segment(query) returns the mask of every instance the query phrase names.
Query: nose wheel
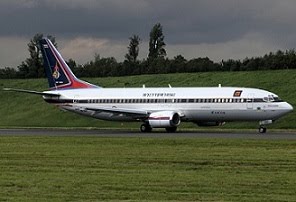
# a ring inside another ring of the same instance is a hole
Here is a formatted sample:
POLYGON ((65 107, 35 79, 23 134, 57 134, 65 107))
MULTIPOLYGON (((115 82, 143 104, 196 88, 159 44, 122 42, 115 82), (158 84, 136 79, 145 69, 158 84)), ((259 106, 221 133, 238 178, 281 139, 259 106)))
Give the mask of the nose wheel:
POLYGON ((259 133, 261 133, 262 134, 267 132, 266 124, 267 125, 271 124, 275 121, 273 120, 261 120, 263 121, 259 121, 259 133))
POLYGON ((259 130, 259 133, 264 134, 262 133, 266 133, 267 129, 265 126, 260 126, 258 130, 259 130))

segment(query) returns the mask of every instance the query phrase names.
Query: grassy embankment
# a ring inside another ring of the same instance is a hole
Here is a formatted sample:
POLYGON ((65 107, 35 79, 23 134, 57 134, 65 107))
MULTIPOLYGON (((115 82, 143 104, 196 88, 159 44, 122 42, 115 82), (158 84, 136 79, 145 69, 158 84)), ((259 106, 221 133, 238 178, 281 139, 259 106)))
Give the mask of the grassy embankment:
POLYGON ((189 139, 177 138, 173 139, 161 138, 101 138, 88 136, 82 137, 1 137, 0 141, 0 201, 93 201, 122 200, 135 201, 142 200, 163 201, 167 200, 182 201, 296 201, 295 191, 296 183, 295 162, 296 142, 281 140, 252 140, 230 139, 189 139))
MULTIPOLYGON (((283 99, 296 106, 296 70, 281 70, 279 71, 234 72, 219 72, 203 73, 181 74, 151 75, 105 78, 98 78, 86 79, 90 82, 105 87, 141 87, 143 83, 148 87, 163 87, 168 85, 189 87, 196 86, 216 86, 220 83, 224 86, 252 87, 266 89, 277 94, 283 99)), ((67 112, 63 112, 46 103, 38 96, 0 91, 0 101, 1 105, 0 112, 0 128, 11 127, 89 127, 106 128, 110 127, 123 128, 138 128, 139 123, 121 123, 101 121, 77 115, 67 112)), ((47 90, 47 79, 29 79, 27 80, 0 80, 0 88, 8 87, 37 90, 47 90)), ((281 129, 296 129, 296 113, 292 113, 273 124, 268 128, 281 129)), ((258 123, 229 123, 222 128, 257 128, 258 123)), ((197 128, 197 126, 190 124, 181 124, 181 128, 197 128)))

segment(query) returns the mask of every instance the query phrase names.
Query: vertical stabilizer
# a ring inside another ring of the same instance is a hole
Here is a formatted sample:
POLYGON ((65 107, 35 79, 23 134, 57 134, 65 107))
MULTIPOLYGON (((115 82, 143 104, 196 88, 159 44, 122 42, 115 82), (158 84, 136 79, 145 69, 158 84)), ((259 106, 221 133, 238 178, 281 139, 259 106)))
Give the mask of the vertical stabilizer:
POLYGON ((73 73, 60 54, 49 39, 47 38, 43 38, 40 42, 40 46, 43 57, 44 66, 50 89, 64 89, 87 88, 97 88, 98 86, 93 85, 86 82, 78 79, 73 73))

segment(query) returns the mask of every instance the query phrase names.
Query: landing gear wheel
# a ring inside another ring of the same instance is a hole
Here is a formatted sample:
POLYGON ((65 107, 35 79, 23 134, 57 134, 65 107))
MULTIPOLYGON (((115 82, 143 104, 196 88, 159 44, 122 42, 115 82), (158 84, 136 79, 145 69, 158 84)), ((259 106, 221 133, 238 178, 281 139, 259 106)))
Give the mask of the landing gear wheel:
POLYGON ((260 126, 259 129, 259 133, 262 133, 260 134, 265 133, 266 133, 267 129, 266 127, 262 126, 260 126))
POLYGON ((169 128, 165 128, 168 133, 175 133, 177 129, 177 127, 167 127, 169 128))
POLYGON ((140 127, 140 131, 143 132, 151 132, 152 130, 151 126, 148 124, 142 124, 140 127))

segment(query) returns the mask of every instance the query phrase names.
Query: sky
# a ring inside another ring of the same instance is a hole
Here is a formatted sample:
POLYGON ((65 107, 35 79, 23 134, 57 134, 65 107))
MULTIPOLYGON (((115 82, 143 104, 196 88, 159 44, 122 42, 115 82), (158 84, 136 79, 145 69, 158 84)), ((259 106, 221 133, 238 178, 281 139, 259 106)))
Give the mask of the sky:
POLYGON ((141 40, 140 47, 140 59, 147 58, 148 51, 149 32, 156 23, 161 23, 165 38, 167 57, 172 58, 180 54, 189 59, 200 57, 207 57, 216 62, 229 59, 243 59, 247 57, 262 56, 267 53, 279 50, 295 49, 296 45, 296 0, 290 0, 173 0, 0 0, 0 67, 16 67, 28 57, 27 44, 36 33, 55 36, 58 48, 65 59, 74 59, 78 64, 83 64, 93 59, 96 53, 103 57, 114 57, 119 61, 123 61, 129 42, 129 37, 135 34, 140 36, 141 40))

